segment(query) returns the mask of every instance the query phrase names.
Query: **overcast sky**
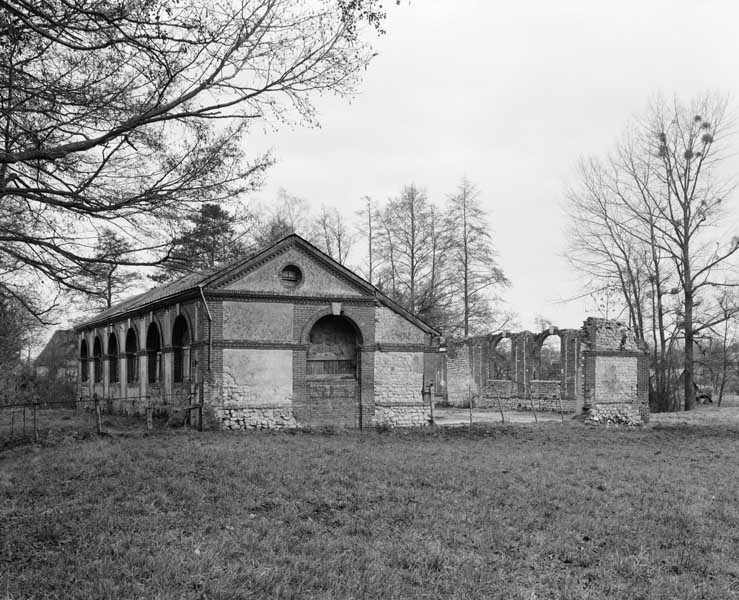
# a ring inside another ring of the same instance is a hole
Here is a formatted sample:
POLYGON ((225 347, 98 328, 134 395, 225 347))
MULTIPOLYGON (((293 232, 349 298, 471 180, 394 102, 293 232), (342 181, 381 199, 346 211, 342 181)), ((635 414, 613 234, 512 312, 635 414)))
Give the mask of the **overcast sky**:
POLYGON ((576 276, 566 263, 564 197, 579 158, 610 151, 632 118, 644 112, 650 98, 659 93, 688 100, 708 90, 730 95, 734 107, 739 97, 739 2, 706 0, 634 1, 542 1, 404 0, 400 7, 388 0, 387 34, 375 43, 378 51, 353 101, 329 97, 317 100, 321 128, 286 127, 252 139, 255 149, 272 146, 279 162, 268 174, 266 185, 256 198, 272 201, 280 188, 310 201, 312 206, 333 205, 348 214, 360 208, 363 195, 380 202, 397 195, 404 184, 414 183, 426 189, 430 198, 441 202, 465 174, 480 189, 483 205, 489 212, 500 265, 514 284, 504 294, 510 308, 519 314, 522 327, 531 328, 539 314, 561 327, 577 327, 592 310, 587 300, 562 302, 583 293, 576 276))

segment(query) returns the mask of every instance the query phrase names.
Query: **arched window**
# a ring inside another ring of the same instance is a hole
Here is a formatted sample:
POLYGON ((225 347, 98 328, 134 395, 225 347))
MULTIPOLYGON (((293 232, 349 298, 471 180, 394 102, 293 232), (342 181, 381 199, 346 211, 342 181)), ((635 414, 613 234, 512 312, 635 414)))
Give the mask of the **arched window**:
POLYGON ((94 376, 94 382, 98 383, 102 381, 103 372, 102 363, 102 345, 99 337, 96 336, 94 341, 93 348, 94 376))
POLYGON ((175 319, 172 334, 173 360, 173 376, 174 382, 183 382, 189 375, 189 333, 186 319, 181 315, 175 319))
POLYGON ((146 345, 147 359, 147 370, 149 383, 154 383, 160 380, 161 372, 161 346, 159 330, 156 324, 152 322, 149 327, 147 333, 146 345))
POLYGON ((126 336, 125 349, 127 373, 127 383, 134 383, 138 381, 138 363, 136 354, 138 349, 136 334, 133 328, 129 328, 126 336))
POLYGON ((84 382, 88 381, 89 374, 88 367, 88 361, 89 359, 87 342, 83 339, 80 346, 81 377, 81 380, 84 382))
POLYGON ((118 361, 118 345, 116 333, 112 332, 110 333, 108 341, 108 353, 109 375, 109 381, 116 384, 119 380, 118 361))

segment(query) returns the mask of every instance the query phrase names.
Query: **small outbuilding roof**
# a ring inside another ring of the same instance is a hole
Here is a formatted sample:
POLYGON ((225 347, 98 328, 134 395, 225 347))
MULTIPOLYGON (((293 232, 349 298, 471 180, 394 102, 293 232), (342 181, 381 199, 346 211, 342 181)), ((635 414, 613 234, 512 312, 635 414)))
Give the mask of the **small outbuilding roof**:
POLYGON ((329 256, 297 234, 291 234, 272 245, 256 252, 248 257, 236 260, 231 263, 202 272, 189 274, 174 281, 151 289, 143 293, 122 301, 86 320, 74 327, 78 331, 119 320, 163 304, 170 304, 218 289, 223 283, 232 279, 234 275, 247 270, 253 266, 261 264, 290 246, 295 246, 307 253, 331 271, 368 295, 374 296, 375 300, 396 312, 427 333, 439 336, 439 332, 388 297, 367 281, 329 256))
POLYGON ((76 360, 77 356, 77 338, 74 330, 60 330, 55 331, 50 339, 36 358, 34 362, 35 366, 50 366, 55 363, 66 360, 76 360))

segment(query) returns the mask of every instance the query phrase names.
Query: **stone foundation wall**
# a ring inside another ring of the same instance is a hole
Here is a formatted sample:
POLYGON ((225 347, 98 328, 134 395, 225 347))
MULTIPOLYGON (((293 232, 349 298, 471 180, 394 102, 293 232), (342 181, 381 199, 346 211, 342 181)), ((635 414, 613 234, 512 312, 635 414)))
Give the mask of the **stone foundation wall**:
POLYGON ((560 396, 561 388, 560 381, 556 380, 530 380, 530 393, 533 398, 555 398, 558 400, 560 396))
POLYGON ((487 380, 484 395, 489 398, 496 398, 500 397, 501 399, 515 397, 517 394, 517 389, 516 382, 509 380, 487 380))
POLYGON ((282 429, 297 428, 297 423, 290 408, 252 408, 236 407, 232 408, 224 407, 215 407, 213 416, 222 429, 238 430, 245 429, 282 429))
POLYGON ((412 427, 429 425, 430 420, 430 408, 424 405, 412 406, 398 406, 376 405, 374 422, 377 426, 400 427, 412 427))
POLYGON ((534 410, 540 412, 553 412, 558 413, 561 411, 565 413, 572 413, 575 409, 575 399, 561 399, 561 409, 559 396, 543 398, 528 398, 516 396, 500 398, 500 406, 497 398, 482 397, 473 399, 473 407, 495 409, 501 408, 505 411, 527 411, 534 410))
POLYGON ((615 425, 638 426, 649 420, 642 417, 640 406, 629 403, 610 403, 608 404, 598 404, 594 405, 587 411, 585 421, 590 424, 607 425, 615 425))

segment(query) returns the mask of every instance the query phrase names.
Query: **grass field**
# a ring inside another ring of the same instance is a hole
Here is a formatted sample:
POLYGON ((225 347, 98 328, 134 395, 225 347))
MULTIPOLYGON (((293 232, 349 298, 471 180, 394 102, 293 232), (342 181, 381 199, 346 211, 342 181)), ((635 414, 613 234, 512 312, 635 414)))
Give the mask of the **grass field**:
POLYGON ((576 422, 388 432, 227 433, 160 430, 149 436, 137 429, 120 435, 56 438, 45 445, 10 448, 0 454, 0 598, 522 598, 665 598, 739 598, 739 424, 729 421, 717 426, 657 422, 646 429, 595 429, 576 422))

